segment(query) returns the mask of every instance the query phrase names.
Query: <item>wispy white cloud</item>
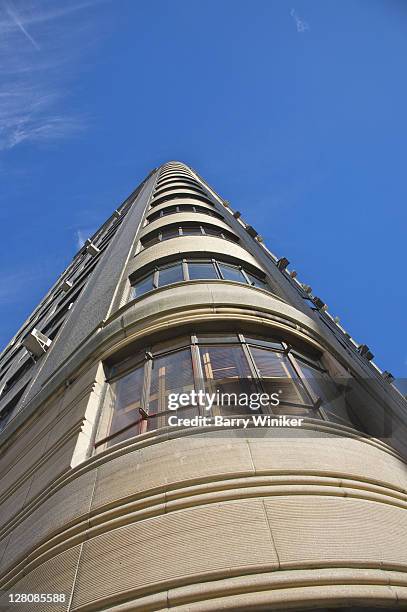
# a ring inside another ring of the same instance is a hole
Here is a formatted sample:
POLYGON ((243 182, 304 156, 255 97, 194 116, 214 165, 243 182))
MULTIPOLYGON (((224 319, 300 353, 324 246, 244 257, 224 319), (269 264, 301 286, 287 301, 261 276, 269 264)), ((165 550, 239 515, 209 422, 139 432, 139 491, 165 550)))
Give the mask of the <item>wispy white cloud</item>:
POLYGON ((20 30, 23 34, 39 52, 40 48, 38 44, 34 39, 28 32, 24 26, 15 10, 7 3, 9 2, 4 2, 5 11, 20 30))
POLYGON ((77 248, 80 249, 83 247, 85 242, 87 238, 85 234, 84 234, 82 230, 77 230, 76 233, 76 238, 77 248))
POLYGON ((82 248, 88 238, 94 234, 97 228, 97 226, 91 226, 93 227, 88 227, 75 230, 76 245, 78 249, 78 250, 82 248))
POLYGON ((81 12, 94 6, 102 0, 77 1, 72 0, 64 6, 49 0, 0 0, 0 74, 2 78, 0 89, 0 150, 11 149, 25 142, 38 143, 51 142, 74 135, 85 128, 87 120, 84 116, 64 111, 64 103, 70 92, 70 84, 80 64, 81 54, 89 40, 95 40, 92 20, 86 18, 81 12))
POLYGON ((294 8, 292 8, 290 12, 290 14, 294 21, 296 25, 297 32, 302 33, 310 29, 310 27, 308 23, 301 18, 300 17, 294 8))

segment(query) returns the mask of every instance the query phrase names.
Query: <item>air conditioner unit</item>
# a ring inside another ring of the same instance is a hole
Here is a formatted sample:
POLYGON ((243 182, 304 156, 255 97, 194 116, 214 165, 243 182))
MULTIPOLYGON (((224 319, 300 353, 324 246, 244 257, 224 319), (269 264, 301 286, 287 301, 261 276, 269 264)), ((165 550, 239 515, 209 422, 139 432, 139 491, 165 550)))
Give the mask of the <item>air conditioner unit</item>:
POLYGON ((382 376, 387 382, 392 383, 395 379, 395 377, 388 371, 384 371, 382 374, 382 376))
POLYGON ((235 211, 233 214, 233 216, 237 219, 241 217, 241 213, 239 211, 235 211))
POLYGON ((121 217, 122 213, 118 210, 116 209, 113 214, 113 216, 117 219, 121 217))
POLYGON ((302 286, 304 290, 307 294, 310 294, 312 292, 312 288, 311 286, 306 284, 302 284, 302 286))
POLYGON ((258 233, 252 226, 248 225, 247 224, 246 229, 247 232, 251 237, 256 238, 258 235, 258 233))
POLYGON ((283 257, 277 260, 277 266, 280 271, 284 271, 289 264, 290 263, 288 259, 285 257, 283 257))
POLYGON ((364 344, 361 344, 357 349, 358 351, 361 355, 362 356, 369 360, 369 361, 373 359, 374 355, 373 354, 370 350, 368 346, 364 344))
POLYGON ((313 302, 318 310, 322 310, 323 311, 327 310, 327 306, 320 298, 315 296, 313 299, 313 302))
POLYGON ((47 351, 53 340, 50 339, 38 330, 35 327, 22 341, 23 346, 35 357, 39 357, 47 351))
POLYGON ((291 278, 293 278, 293 279, 297 277, 298 274, 297 271, 293 270, 290 273, 291 278))
POLYGON ((72 282, 66 279, 62 282, 61 289, 65 292, 67 292, 72 288, 73 284, 72 282))
POLYGON ((100 249, 94 245, 90 239, 87 239, 85 243, 86 248, 86 252, 93 256, 97 255, 100 251, 100 249))

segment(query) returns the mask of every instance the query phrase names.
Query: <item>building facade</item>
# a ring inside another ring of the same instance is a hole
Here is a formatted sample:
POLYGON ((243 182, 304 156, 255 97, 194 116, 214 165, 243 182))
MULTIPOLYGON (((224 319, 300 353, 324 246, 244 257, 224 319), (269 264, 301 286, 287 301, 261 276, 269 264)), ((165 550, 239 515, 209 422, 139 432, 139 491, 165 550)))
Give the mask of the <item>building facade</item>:
POLYGON ((290 268, 288 259, 271 254, 258 233, 192 169, 181 162, 169 162, 153 171, 84 246, 0 356, 0 568, 3 610, 115 611, 322 610, 401 609, 407 607, 407 491, 406 402, 393 385, 391 375, 375 366, 370 348, 355 341, 330 314, 324 301, 290 268), (253 417, 253 408, 237 401, 237 395, 248 391, 278 393, 278 405, 257 408, 256 415, 277 419, 282 415, 303 420, 300 428, 242 426, 226 419, 253 417), (169 404, 170 396, 201 391, 211 394, 221 391, 237 394, 229 405, 215 399, 210 408, 188 401, 174 411, 169 404))

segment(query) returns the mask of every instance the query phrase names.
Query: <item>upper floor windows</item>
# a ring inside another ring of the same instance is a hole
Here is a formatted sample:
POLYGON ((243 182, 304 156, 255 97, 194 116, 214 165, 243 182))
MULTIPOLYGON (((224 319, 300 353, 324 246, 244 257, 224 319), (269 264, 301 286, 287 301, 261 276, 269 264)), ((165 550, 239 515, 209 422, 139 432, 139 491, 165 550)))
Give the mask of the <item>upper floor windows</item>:
POLYGON ((156 190, 154 197, 158 197, 168 192, 175 191, 191 190, 205 196, 205 192, 197 185, 190 184, 186 183, 182 183, 176 182, 178 183, 168 185, 163 187, 156 190))
POLYGON ((221 220, 223 219, 222 215, 214 211, 203 206, 188 204, 181 204, 169 206, 158 211, 155 211, 149 215, 148 214, 147 221, 150 223, 156 220, 165 216, 177 213, 192 212, 196 213, 205 214, 217 218, 221 220))
POLYGON ((22 387, 19 391, 8 404, 4 406, 0 414, 0 433, 4 429, 12 417, 15 409, 23 395, 27 387, 28 383, 22 387))
POLYGON ((141 243, 144 248, 149 247, 159 242, 182 236, 213 236, 218 237, 236 242, 239 240, 235 235, 228 231, 213 225, 202 224, 192 223, 174 224, 168 225, 155 231, 150 233, 141 239, 141 243))
POLYGON ((260 278, 261 273, 257 276, 248 271, 247 268, 213 259, 185 259, 156 267, 152 270, 135 281, 133 285, 132 298, 136 298, 151 290, 174 283, 191 280, 209 280, 213 279, 224 280, 229 280, 246 284, 270 291, 270 288, 264 279, 260 278))
POLYGON ((161 180, 157 183, 156 190, 155 188, 156 193, 164 189, 169 188, 172 186, 176 187, 180 184, 184 185, 187 187, 191 186, 199 189, 202 191, 201 185, 196 181, 190 178, 182 177, 175 177, 161 180))
POLYGON ((205 194, 196 192, 183 190, 179 189, 179 190, 172 193, 166 193, 162 195, 158 195, 154 196, 151 202, 151 207, 153 207, 170 200, 184 198, 193 199, 213 205, 213 203, 205 194))

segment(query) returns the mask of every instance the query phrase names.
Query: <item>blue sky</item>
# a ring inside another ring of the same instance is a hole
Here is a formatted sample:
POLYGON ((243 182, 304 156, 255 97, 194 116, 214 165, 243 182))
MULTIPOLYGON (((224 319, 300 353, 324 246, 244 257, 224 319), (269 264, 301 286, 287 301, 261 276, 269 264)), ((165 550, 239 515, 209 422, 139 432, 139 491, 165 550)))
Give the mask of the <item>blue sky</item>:
POLYGON ((407 185, 406 177, 407 107, 407 4, 400 0, 253 0, 171 0, 59 1, 0 0, 0 345, 4 346, 74 255, 80 241, 90 235, 154 166, 175 158, 191 165, 260 231, 274 254, 288 257, 302 281, 311 285, 357 341, 370 345, 379 366, 402 378, 407 375, 405 254, 407 185))

